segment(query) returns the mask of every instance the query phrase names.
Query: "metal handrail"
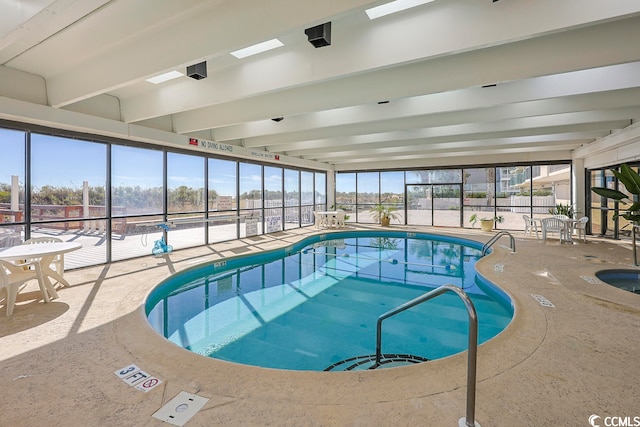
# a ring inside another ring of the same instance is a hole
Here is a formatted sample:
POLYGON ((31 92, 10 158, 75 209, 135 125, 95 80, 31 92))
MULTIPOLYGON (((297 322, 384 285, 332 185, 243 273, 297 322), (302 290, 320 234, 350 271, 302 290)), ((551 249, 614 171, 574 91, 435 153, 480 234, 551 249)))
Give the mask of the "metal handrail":
POLYGON ((448 291, 452 291, 460 297, 467 308, 469 319, 468 355, 467 378, 467 403, 465 424, 469 427, 475 427, 475 405, 477 346, 478 326, 477 316, 475 308, 472 302, 465 292, 459 288, 451 284, 447 284, 411 300, 379 316, 377 323, 376 352, 375 364, 369 369, 374 369, 381 365, 382 350, 382 322, 386 319, 426 301, 436 297, 448 291))
POLYGON ((508 235, 510 239, 510 248, 515 254, 516 250, 515 238, 507 231, 502 230, 495 235, 487 242, 483 245, 481 255, 482 256, 486 255, 487 250, 504 235, 508 235))
POLYGON ((632 225, 632 245, 633 253, 634 265, 638 266, 639 265, 637 255, 637 232, 640 228, 640 226, 636 225, 632 225))

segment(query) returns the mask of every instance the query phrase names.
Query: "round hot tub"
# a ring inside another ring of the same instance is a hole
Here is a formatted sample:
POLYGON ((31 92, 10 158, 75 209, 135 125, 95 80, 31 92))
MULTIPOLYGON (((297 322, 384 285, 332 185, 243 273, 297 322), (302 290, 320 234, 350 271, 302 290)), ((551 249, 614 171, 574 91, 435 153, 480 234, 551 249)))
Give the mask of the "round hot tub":
POLYGON ((640 270, 622 269, 609 269, 607 270, 601 270, 595 274, 598 279, 608 284, 616 287, 620 289, 635 293, 640 295, 640 270))

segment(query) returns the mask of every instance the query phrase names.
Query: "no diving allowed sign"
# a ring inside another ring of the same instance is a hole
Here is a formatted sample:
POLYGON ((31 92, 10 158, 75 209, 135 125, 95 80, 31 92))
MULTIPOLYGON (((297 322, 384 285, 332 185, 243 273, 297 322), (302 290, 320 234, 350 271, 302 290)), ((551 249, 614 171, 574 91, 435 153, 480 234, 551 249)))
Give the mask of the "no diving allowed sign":
POLYGON ((117 376, 130 386, 132 386, 141 391, 147 392, 154 388, 162 382, 161 380, 143 371, 135 364, 131 364, 114 372, 115 375, 117 376))

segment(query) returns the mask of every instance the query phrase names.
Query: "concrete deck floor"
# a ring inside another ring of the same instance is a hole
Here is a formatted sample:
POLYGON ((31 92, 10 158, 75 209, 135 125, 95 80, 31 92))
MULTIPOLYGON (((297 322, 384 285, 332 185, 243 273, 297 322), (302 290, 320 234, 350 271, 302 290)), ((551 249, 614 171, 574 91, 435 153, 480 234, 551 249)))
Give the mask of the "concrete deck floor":
MULTIPOLYGON (((456 426, 465 413, 466 381, 466 353, 414 366, 373 371, 327 373, 282 371, 238 365, 203 357, 174 346, 152 331, 144 318, 142 305, 146 295, 158 282, 176 271, 209 260, 288 245, 317 230, 307 228, 179 251, 162 258, 148 257, 67 272, 65 276, 73 286, 59 290, 60 298, 44 305, 35 284, 22 291, 12 317, 4 317, 4 305, 0 309, 0 426, 156 426, 164 424, 151 415, 183 390, 210 399, 186 426, 456 426), (113 372, 132 363, 162 380, 161 385, 146 393, 124 384, 113 372)), ((478 269, 512 296, 516 309, 515 319, 503 333, 479 347, 476 418, 482 426, 589 426, 589 415, 610 416, 640 417, 640 296, 592 280, 596 271, 608 268, 633 268, 630 243, 590 238, 587 244, 561 245, 555 240, 545 242, 516 233, 517 253, 501 248, 479 262, 478 269), (556 307, 543 307, 531 295, 543 295, 556 307)), ((494 234, 471 230, 427 228, 423 230, 485 241, 494 234)), ((395 229, 422 230, 410 227, 391 227, 395 229)))

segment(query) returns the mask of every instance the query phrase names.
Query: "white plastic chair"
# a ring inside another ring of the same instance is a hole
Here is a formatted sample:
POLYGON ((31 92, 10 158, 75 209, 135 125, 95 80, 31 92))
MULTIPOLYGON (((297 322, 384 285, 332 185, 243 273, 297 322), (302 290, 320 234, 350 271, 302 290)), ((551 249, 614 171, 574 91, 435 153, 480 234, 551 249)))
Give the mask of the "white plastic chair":
POLYGON ((525 230, 524 235, 531 235, 532 230, 534 230, 536 234, 536 238, 538 239, 539 237, 539 233, 536 221, 532 220, 532 218, 526 215, 522 215, 525 222, 525 230))
POLYGON ((560 219, 556 217, 551 217, 549 218, 544 218, 541 220, 542 226, 542 239, 546 240, 548 233, 558 233, 560 242, 562 242, 564 237, 565 229, 565 223, 560 219))
POLYGON ((585 243, 586 241, 586 225, 589 220, 589 218, 585 216, 582 217, 577 220, 579 221, 574 224, 574 231, 576 231, 578 238, 579 239, 583 238, 582 239, 585 243))
POLYGON ((345 227, 345 218, 346 212, 343 210, 339 210, 338 209, 337 214, 334 218, 335 218, 335 225, 338 229, 339 228, 345 227))
POLYGON ((315 227, 316 228, 325 228, 328 226, 327 221, 327 216, 314 211, 315 227))
POLYGON ((14 308, 16 299, 21 285, 33 279, 37 280, 46 302, 49 302, 49 297, 46 289, 45 289, 40 265, 36 262, 20 264, 17 265, 4 260, 0 260, 0 290, 5 289, 6 293, 5 301, 6 307, 6 315, 11 316, 14 308), (33 267, 33 269, 29 268, 23 267, 33 267))
MULTIPOLYGON (((64 270, 64 254, 60 254, 55 257, 51 263, 54 267, 55 272, 61 276, 63 276, 64 270)), ((62 242, 62 240, 58 238, 54 237, 39 237, 33 238, 27 240, 22 244, 36 244, 43 243, 62 242)))

